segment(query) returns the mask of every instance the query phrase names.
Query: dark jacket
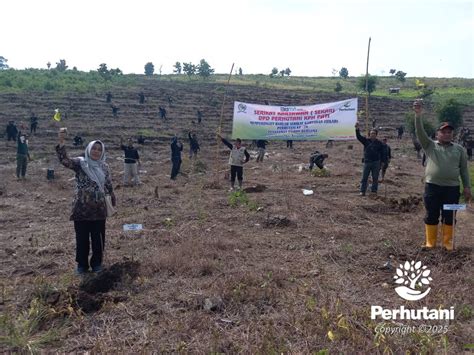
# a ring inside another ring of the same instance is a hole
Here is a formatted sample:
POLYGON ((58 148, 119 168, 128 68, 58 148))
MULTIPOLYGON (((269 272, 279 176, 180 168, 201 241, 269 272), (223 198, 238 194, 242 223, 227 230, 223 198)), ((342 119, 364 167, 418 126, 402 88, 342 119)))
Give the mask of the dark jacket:
POLYGON ((391 153, 391 149, 389 145, 387 144, 382 143, 383 149, 383 150, 381 158, 381 162, 389 162, 391 159, 392 158, 391 153))
POLYGON ((383 144, 380 140, 376 139, 373 141, 361 135, 359 130, 356 128, 356 136, 359 141, 363 144, 364 148, 364 162, 370 162, 381 161, 383 152, 383 144))
POLYGON ((257 140, 256 143, 257 148, 261 148, 266 149, 266 144, 268 144, 268 141, 264 140, 257 140))
POLYGON ((319 151, 315 151, 310 157, 310 164, 309 168, 311 171, 315 164, 319 169, 323 169, 324 168, 324 164, 325 156, 321 153, 319 151))
POLYGON ((18 134, 18 130, 15 124, 11 124, 9 123, 6 128, 6 132, 9 137, 13 137, 16 138, 18 134))
POLYGON ((125 160, 124 162, 128 164, 132 164, 138 162, 139 158, 139 156, 138 152, 136 148, 124 145, 121 145, 121 149, 124 150, 125 154, 125 160))
POLYGON ((29 157, 29 152, 28 145, 26 137, 21 134, 21 130, 18 134, 17 141, 17 154, 21 155, 25 155, 29 157))
POLYGON ((183 149, 183 145, 180 143, 178 143, 177 137, 175 137, 172 139, 171 148, 171 157, 172 161, 181 161, 181 153, 183 149))
POLYGON ((197 138, 192 138, 194 137, 190 134, 192 133, 188 133, 189 141, 191 150, 195 152, 196 152, 201 149, 200 148, 197 138))
MULTIPOLYGON (((105 220, 107 216, 107 211, 104 193, 101 192, 97 183, 90 179, 86 173, 82 170, 79 158, 69 158, 65 148, 58 145, 56 150, 60 163, 67 168, 71 169, 76 173, 75 177, 76 181, 75 193, 70 220, 77 221, 86 221, 105 220)), ((115 199, 108 165, 104 163, 103 168, 105 175, 105 193, 110 194, 112 198, 113 205, 115 205, 115 199)))

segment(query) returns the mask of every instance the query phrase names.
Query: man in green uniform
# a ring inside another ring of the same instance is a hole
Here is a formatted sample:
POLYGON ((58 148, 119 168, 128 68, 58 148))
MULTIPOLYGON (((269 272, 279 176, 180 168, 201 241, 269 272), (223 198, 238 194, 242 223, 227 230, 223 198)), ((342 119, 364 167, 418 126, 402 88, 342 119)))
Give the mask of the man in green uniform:
POLYGON ((437 239, 439 218, 441 213, 443 245, 447 250, 453 250, 453 211, 447 211, 443 210, 443 204, 456 204, 459 202, 460 192, 459 179, 460 177, 463 185, 463 192, 466 203, 471 200, 470 180, 467 164, 467 156, 465 151, 461 145, 452 142, 454 127, 448 122, 442 122, 437 131, 437 140, 430 139, 424 129, 421 118, 422 108, 422 100, 416 100, 413 106, 415 113, 415 123, 416 135, 428 159, 425 171, 425 184, 424 201, 426 212, 425 221, 426 247, 431 248, 436 246, 437 239))

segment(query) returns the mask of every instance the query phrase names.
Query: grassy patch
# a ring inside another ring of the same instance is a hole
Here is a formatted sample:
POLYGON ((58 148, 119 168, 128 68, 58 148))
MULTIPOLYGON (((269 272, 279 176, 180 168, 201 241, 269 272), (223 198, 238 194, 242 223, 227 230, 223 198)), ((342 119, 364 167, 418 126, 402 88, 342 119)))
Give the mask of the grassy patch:
POLYGON ((260 211, 261 209, 258 203, 249 199, 247 194, 243 191, 238 190, 240 191, 232 191, 228 198, 228 202, 229 206, 234 207, 242 206, 246 206, 249 210, 253 212, 260 211))
POLYGON ((151 137, 155 136, 155 132, 151 129, 142 129, 137 132, 137 135, 140 135, 144 137, 151 137))
POLYGON ((246 205, 250 202, 249 201, 247 194, 243 191, 232 191, 228 198, 228 202, 231 207, 236 207, 242 205, 246 205))
POLYGON ((317 168, 313 168, 311 172, 311 175, 314 177, 328 177, 330 176, 330 172, 329 169, 325 168, 321 169, 317 168))
POLYGON ((38 298, 34 298, 31 302, 29 309, 22 312, 17 315, 7 314, 0 316, 0 327, 1 331, 0 338, 0 344, 12 349, 22 351, 27 351, 31 353, 39 351, 42 346, 49 344, 58 340, 59 336, 54 329, 44 330, 52 314, 52 310, 44 304, 38 298))

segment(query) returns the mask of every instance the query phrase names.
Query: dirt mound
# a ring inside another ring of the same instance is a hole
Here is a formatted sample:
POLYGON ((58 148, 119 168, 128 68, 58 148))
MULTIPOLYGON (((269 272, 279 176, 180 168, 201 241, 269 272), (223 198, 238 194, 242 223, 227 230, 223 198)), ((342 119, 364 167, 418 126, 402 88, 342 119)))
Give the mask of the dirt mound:
POLYGON ((222 189, 222 188, 221 184, 217 181, 211 181, 207 183, 206 182, 203 186, 203 189, 211 189, 218 190, 222 189))
POLYGON ((276 227, 291 227, 296 226, 296 222, 293 221, 285 216, 279 215, 275 215, 277 216, 267 216, 267 217, 263 223, 263 226, 267 228, 276 227))
POLYGON ((102 306, 105 301, 105 296, 100 294, 98 295, 93 295, 83 291, 79 290, 74 294, 73 300, 76 302, 77 307, 85 313, 91 313, 96 312, 101 309, 102 306))
POLYGON ((390 209, 397 211, 404 212, 411 212, 417 209, 422 201, 421 196, 411 195, 407 197, 397 198, 391 198, 379 197, 378 199, 389 205, 390 209))
POLYGON ((257 184, 257 185, 250 187, 244 188, 243 191, 247 193, 255 193, 264 192, 267 188, 266 186, 261 184, 257 184))
POLYGON ((84 279, 79 286, 81 290, 91 294, 102 293, 107 292, 126 280, 133 280, 139 275, 138 270, 140 266, 139 262, 125 261, 127 262, 117 263, 99 273, 95 276, 90 278, 84 279))

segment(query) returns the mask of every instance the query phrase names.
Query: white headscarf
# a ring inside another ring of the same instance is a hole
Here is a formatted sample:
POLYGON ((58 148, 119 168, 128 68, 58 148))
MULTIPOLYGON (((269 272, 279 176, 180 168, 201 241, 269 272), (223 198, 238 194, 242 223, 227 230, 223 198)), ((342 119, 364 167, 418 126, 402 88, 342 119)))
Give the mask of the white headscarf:
POLYGON ((80 157, 80 164, 82 169, 90 179, 97 183, 100 191, 104 193, 105 177, 105 170, 104 172, 103 167, 105 160, 105 146, 100 140, 90 141, 85 150, 85 158, 80 157), (95 143, 101 144, 102 148, 102 154, 98 160, 93 160, 90 156, 90 152, 92 148, 95 143))

